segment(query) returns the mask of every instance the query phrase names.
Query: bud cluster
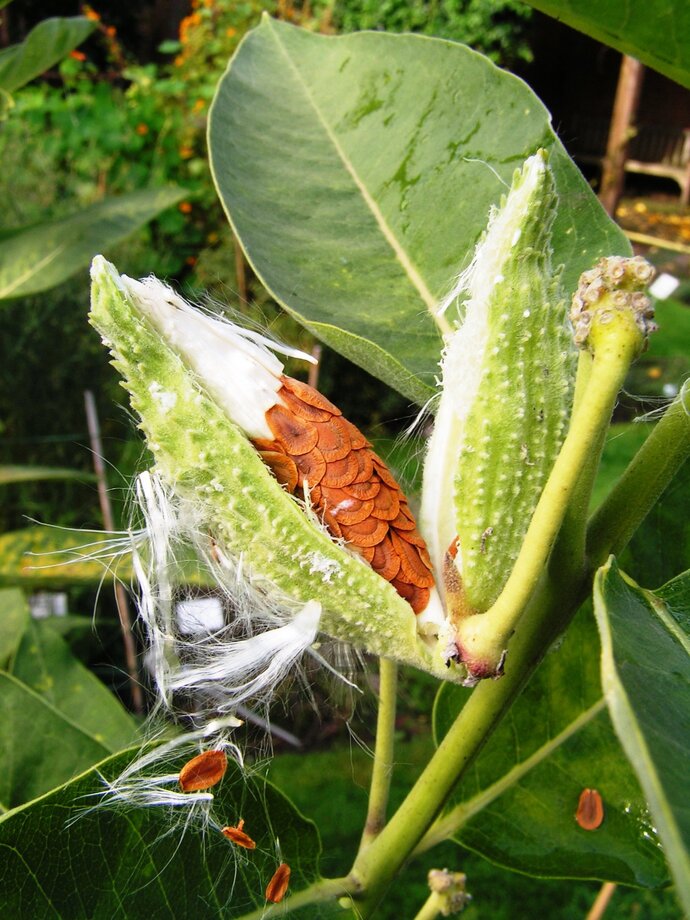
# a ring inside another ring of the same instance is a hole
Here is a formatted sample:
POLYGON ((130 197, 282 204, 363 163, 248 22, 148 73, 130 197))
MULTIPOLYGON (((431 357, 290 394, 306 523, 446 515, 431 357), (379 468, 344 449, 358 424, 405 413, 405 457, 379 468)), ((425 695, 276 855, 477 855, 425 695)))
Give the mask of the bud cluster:
POLYGON ((651 300, 644 290, 653 280, 655 273, 653 266, 641 257, 626 258, 619 255, 601 259, 595 267, 581 275, 578 287, 572 299, 570 317, 574 331, 574 342, 581 348, 592 348, 590 334, 593 324, 607 325, 611 323, 618 314, 631 314, 644 340, 643 348, 646 347, 647 338, 657 327, 653 321, 654 309, 651 300))

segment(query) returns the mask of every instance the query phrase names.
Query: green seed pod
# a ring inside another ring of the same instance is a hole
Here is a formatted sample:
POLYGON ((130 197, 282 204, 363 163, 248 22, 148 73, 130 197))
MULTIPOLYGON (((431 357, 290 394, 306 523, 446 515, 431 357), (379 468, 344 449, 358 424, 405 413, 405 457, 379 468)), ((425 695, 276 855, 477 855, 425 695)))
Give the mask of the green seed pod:
POLYGON ((425 466, 421 526, 437 571, 443 572, 447 606, 453 620, 489 609, 499 595, 509 575, 542 490, 567 430, 574 377, 574 354, 564 298, 551 261, 551 233, 557 202, 553 177, 544 151, 539 151, 515 174, 509 195, 492 214, 469 269, 461 277, 445 305, 455 304, 465 320, 448 338, 442 362, 443 389, 425 466))
POLYGON ((202 530, 222 548, 222 552, 240 561, 243 573, 278 605, 298 610, 317 601, 321 608, 319 629, 328 635, 359 645, 368 651, 417 666, 443 677, 461 680, 465 672, 456 665, 447 670, 440 642, 419 638, 413 610, 369 565, 344 549, 285 491, 264 464, 247 436, 262 437, 262 418, 275 393, 273 365, 282 366, 268 349, 255 341, 262 337, 228 324, 197 348, 196 359, 217 344, 221 361, 215 360, 206 380, 199 360, 193 368, 185 360, 173 334, 166 337, 165 300, 189 307, 159 282, 140 283, 122 276, 99 255, 92 264, 92 322, 111 351, 156 462, 156 471, 173 494, 192 505, 202 530), (230 416, 235 411, 247 413, 239 426, 230 416), (222 392, 223 375, 229 384, 222 392))

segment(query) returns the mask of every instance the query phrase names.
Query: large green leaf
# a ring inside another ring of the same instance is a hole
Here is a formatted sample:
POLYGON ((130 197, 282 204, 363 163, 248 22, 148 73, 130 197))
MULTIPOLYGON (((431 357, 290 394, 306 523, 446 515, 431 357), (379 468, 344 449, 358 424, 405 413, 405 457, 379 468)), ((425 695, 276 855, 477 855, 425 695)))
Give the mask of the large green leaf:
POLYGON ((215 794, 214 819, 204 833, 194 827, 171 831, 171 816, 165 808, 119 810, 103 809, 83 813, 104 786, 102 778, 112 779, 129 763, 135 752, 127 752, 103 763, 67 786, 0 818, 0 913, 3 917, 58 918, 73 920, 151 920, 155 918, 193 918, 199 920, 237 917, 250 910, 264 905, 263 890, 282 858, 292 870, 290 891, 297 891, 315 878, 320 846, 316 829, 270 783, 248 777, 232 762, 215 794), (258 847, 252 851, 240 850, 219 833, 223 823, 235 825, 241 816, 258 847), (70 827, 68 820, 82 814, 70 827))
POLYGON ((243 41, 217 91, 210 115, 209 140, 212 170, 223 203, 253 267, 269 290, 300 322, 333 347, 414 400, 422 403, 432 394, 442 341, 434 308, 461 268, 467 265, 492 205, 498 202, 517 167, 540 147, 549 149, 562 204, 555 225, 555 261, 565 263, 565 286, 572 290, 581 271, 603 253, 628 253, 628 243, 607 217, 553 133, 547 111, 525 84, 461 44, 417 36, 362 33, 334 38, 316 35, 267 18, 243 41))
POLYGON ((649 802, 649 809, 674 877, 677 893, 686 910, 690 913, 690 800, 688 796, 688 764, 690 760, 690 637, 687 628, 690 611, 690 573, 661 589, 658 596, 640 588, 619 570, 612 558, 597 574, 595 581, 595 612, 602 640, 602 683, 615 728, 649 802))
POLYGON ((602 42, 636 58, 685 86, 690 87, 690 5, 684 0, 605 0, 526 0, 535 8, 562 21, 602 42))
MULTIPOLYGON (((591 611, 581 611, 560 646, 551 651, 458 788, 454 801, 462 821, 455 840, 503 866, 538 876, 606 879, 634 885, 653 887, 663 884, 667 877, 666 866, 636 778, 615 736, 601 690, 598 671, 599 647, 591 611), (579 826, 574 817, 583 789, 596 789, 603 798, 605 815, 602 826, 590 832, 579 826)), ((468 691, 446 685, 439 692, 435 713, 436 736, 443 734, 467 698, 468 691)))
POLYGON ((181 188, 167 188, 142 190, 94 204, 69 217, 17 230, 13 235, 5 239, 0 250, 0 300, 28 295, 51 288, 87 265, 96 253, 106 250, 154 218, 158 213, 179 201, 186 194, 181 188))
POLYGON ((95 475, 78 470, 63 468, 36 466, 0 465, 0 486, 31 481, 62 479, 93 480, 95 475))
POLYGON ((25 632, 29 624, 29 613, 25 598, 21 590, 14 588, 0 589, 0 669, 5 668, 16 653, 25 632))
POLYGON ((33 28, 24 42, 9 47, 0 51, 0 90, 11 93, 41 74, 58 62, 88 37, 95 27, 95 23, 84 17, 52 18, 43 21, 33 28))

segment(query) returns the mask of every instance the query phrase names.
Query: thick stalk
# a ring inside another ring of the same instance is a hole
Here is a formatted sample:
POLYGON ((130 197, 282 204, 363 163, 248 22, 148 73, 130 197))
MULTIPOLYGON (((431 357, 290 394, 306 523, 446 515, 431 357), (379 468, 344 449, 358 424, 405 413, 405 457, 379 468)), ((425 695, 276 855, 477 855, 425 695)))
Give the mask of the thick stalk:
POLYGON ((671 405, 638 452, 619 481, 593 515, 587 531, 587 552, 594 568, 603 564, 610 554, 619 554, 678 471, 690 455, 690 389, 686 383, 679 399, 671 405))
POLYGON ((411 853, 445 803, 453 787, 479 752, 529 678, 551 643, 572 616, 582 600, 586 584, 563 572, 558 585, 546 580, 521 620, 511 646, 511 666, 500 681, 484 681, 476 688, 406 799, 375 841, 357 857, 351 875, 366 895, 357 905, 362 917, 372 916, 392 878, 411 853))
POLYGON ((629 367, 640 344, 624 329, 613 343, 599 349, 593 359, 589 372, 585 395, 574 413, 569 431, 539 501, 513 569, 500 596, 492 608, 484 614, 469 617, 459 625, 458 633, 464 659, 473 663, 478 677, 495 672, 507 643, 542 575, 583 470, 589 469, 593 448, 602 444, 617 397, 629 367))
POLYGON ((398 670, 396 662, 381 657, 379 667, 379 701, 374 758, 367 816, 364 830, 360 845, 360 851, 370 844, 385 826, 393 763, 398 670))
MULTIPOLYGON (((563 520, 550 561, 559 560, 564 556, 569 560, 577 557, 584 565, 586 528, 591 494, 606 436, 607 427, 602 426, 598 443, 591 446, 591 450, 581 471, 563 520)), ((580 350, 578 361, 572 411, 573 417, 579 412, 588 389, 592 368, 592 354, 586 350, 580 350)))
POLYGON ((446 908, 446 902, 444 898, 436 892, 432 892, 427 900, 420 910, 415 916, 414 920, 436 920, 446 908))

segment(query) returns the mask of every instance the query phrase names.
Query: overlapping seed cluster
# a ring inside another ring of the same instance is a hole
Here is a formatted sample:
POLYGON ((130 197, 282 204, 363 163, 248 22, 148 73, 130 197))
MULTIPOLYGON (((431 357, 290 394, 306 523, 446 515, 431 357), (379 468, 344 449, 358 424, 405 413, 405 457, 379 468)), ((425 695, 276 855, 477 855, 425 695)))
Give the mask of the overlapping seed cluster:
POLYGON ((275 440, 256 439, 253 443, 278 480, 289 492, 303 495, 308 491, 310 502, 332 535, 345 540, 349 548, 361 555, 379 575, 390 582, 417 614, 425 609, 434 580, 425 543, 419 532, 404 495, 386 465, 372 449, 371 445, 357 428, 343 417, 340 410, 311 386, 286 376, 281 376, 282 387, 278 392, 279 402, 265 414, 275 440))

